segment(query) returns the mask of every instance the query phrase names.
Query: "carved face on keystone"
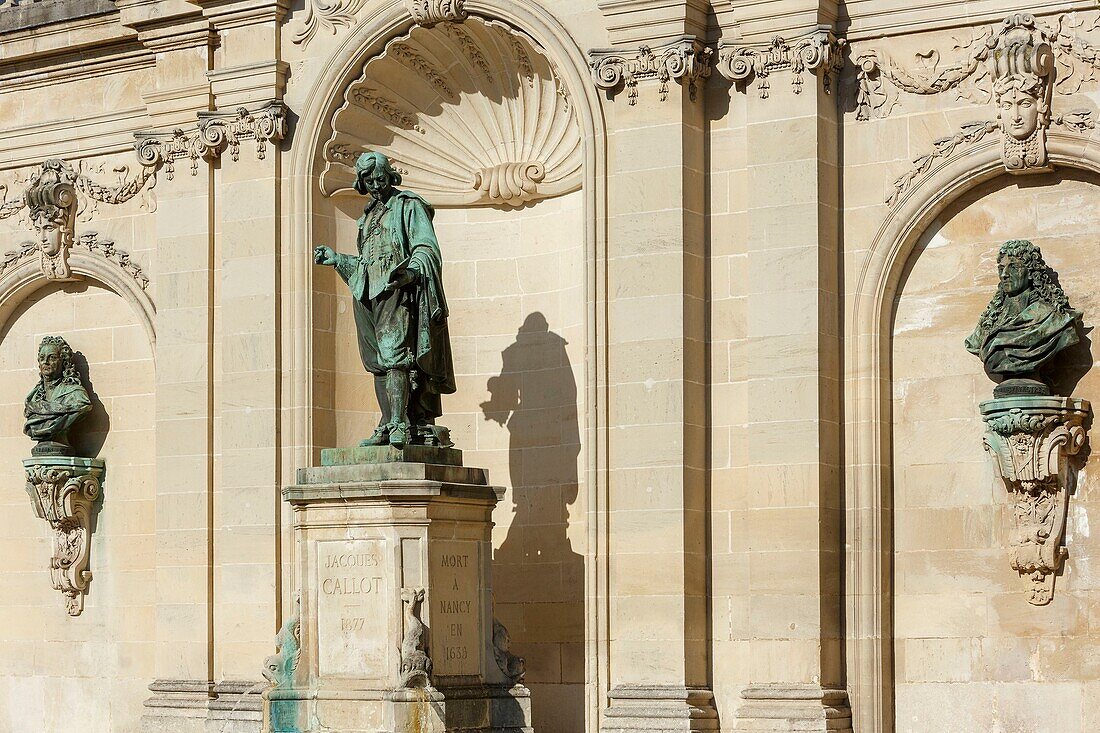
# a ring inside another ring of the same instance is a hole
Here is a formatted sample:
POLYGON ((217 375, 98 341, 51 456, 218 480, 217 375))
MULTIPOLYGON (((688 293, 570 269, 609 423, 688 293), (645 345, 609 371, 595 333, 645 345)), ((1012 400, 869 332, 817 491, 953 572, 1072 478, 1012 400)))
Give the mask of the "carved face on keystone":
POLYGON ((1000 122, 1003 131, 1017 140, 1022 141, 1029 139, 1038 129, 1041 111, 1038 97, 1029 90, 1025 89, 1023 84, 1011 84, 997 98, 1000 122))
POLYGON ((48 211, 43 211, 35 216, 34 223, 39 235, 39 245, 42 252, 50 257, 56 257, 66 246, 67 233, 65 225, 67 218, 64 214, 54 215, 48 211))
POLYGON ((38 356, 38 364, 42 378, 48 381, 55 381, 61 376, 63 365, 62 347, 58 344, 50 343, 42 343, 39 349, 38 356))
POLYGON ((1025 263, 1014 257, 1009 257, 1002 260, 999 264, 999 274, 1002 291, 1009 297, 1018 295, 1026 290, 1031 284, 1027 267, 1025 263))

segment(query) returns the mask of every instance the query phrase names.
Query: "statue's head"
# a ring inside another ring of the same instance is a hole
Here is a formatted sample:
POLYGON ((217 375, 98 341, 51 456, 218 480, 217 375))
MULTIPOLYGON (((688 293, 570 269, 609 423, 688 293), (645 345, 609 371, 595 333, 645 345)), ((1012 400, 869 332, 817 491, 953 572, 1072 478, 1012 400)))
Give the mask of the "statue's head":
POLYGON ((370 195, 375 198, 383 198, 393 186, 401 185, 402 177, 392 166, 387 156, 378 152, 365 152, 357 159, 355 167, 356 178, 355 183, 355 190, 362 195, 370 195))
POLYGON ((76 369, 71 348, 61 336, 45 336, 40 343, 38 351, 38 365, 42 380, 48 382, 55 382, 60 379, 79 383, 79 378, 76 369))
POLYGON ((31 220, 38 234, 40 251, 46 256, 51 258, 59 256, 73 244, 77 200, 75 187, 67 182, 53 182, 30 188, 25 194, 31 220))
POLYGON ((1026 292, 1031 293, 1027 302, 1042 301, 1057 312, 1077 316, 1077 312, 1071 308, 1067 297, 1057 280, 1057 276, 1045 261, 1039 248, 1029 240, 1011 240, 1004 243, 998 253, 998 272, 999 280, 997 290, 980 321, 980 328, 985 331, 991 330, 1013 312, 1009 313, 1009 300, 1026 292))

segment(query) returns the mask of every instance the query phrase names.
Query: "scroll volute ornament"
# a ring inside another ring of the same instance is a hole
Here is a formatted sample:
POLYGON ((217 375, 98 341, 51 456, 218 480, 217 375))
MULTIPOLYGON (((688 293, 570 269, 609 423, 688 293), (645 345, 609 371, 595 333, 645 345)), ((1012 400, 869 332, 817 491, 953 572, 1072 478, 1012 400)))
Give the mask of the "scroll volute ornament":
POLYGON ((1054 395, 1043 377, 1044 368, 1064 357, 1064 351, 1078 343, 1082 314, 1072 309, 1054 271, 1046 264, 1038 247, 1024 239, 1005 242, 998 255, 999 285, 994 296, 965 347, 983 361, 987 374, 1000 380, 992 399, 979 405, 985 428, 984 445, 1005 485, 1013 510, 1014 523, 1010 551, 1011 566, 1029 583, 1028 602, 1042 607, 1053 599, 1055 578, 1062 573, 1067 552, 1064 541, 1069 498, 1075 487, 1078 465, 1075 459, 1085 449, 1091 408, 1087 401, 1054 395))

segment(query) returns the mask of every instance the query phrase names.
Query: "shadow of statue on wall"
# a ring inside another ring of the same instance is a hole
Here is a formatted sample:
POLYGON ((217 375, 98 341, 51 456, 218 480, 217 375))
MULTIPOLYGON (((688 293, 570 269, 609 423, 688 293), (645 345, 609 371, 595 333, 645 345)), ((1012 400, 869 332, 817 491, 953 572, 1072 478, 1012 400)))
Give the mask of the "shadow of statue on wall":
POLYGON ((566 350, 566 339, 551 331, 543 313, 529 313, 512 344, 504 350, 501 374, 488 380, 489 401, 480 404, 485 418, 506 427, 509 432, 510 495, 514 513, 507 536, 493 558, 495 613, 508 629, 513 643, 511 651, 526 658, 527 674, 524 682, 532 691, 533 723, 541 733, 573 733, 584 728, 584 556, 574 551, 568 538, 569 507, 577 501, 579 489, 578 462, 581 449, 576 380, 566 350))
POLYGON ((90 367, 87 359, 82 352, 73 350, 73 363, 87 392, 92 404, 92 409, 76 427, 72 435, 73 446, 79 456, 92 458, 98 458, 111 427, 110 416, 95 389, 90 376, 90 367))

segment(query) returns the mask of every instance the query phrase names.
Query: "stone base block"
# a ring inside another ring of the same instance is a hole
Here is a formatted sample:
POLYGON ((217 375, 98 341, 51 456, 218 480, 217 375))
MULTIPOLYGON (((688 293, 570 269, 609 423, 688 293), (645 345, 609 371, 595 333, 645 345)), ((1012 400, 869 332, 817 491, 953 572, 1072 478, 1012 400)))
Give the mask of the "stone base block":
POLYGON ((718 719, 712 692, 704 688, 623 685, 614 688, 609 692, 610 704, 606 711, 601 731, 645 731, 651 733, 678 733, 686 731, 719 731, 718 719))
POLYGON ((816 731, 835 733, 852 733, 851 713, 846 691, 836 689, 829 689, 811 685, 768 685, 746 688, 742 693, 743 702, 739 710, 733 730, 759 733, 816 731))
POLYGON ((534 733, 530 724, 530 692, 523 686, 508 688, 479 687, 446 690, 399 690, 380 695, 370 692, 360 695, 348 694, 337 697, 300 690, 273 690, 268 692, 271 733, 403 733, 410 730, 419 733, 534 733))
POLYGON ((261 692, 267 683, 236 682, 232 681, 213 684, 203 681, 181 680, 158 680, 149 686, 152 695, 144 703, 146 711, 141 720, 141 733, 261 733, 263 729, 263 714, 261 692))

